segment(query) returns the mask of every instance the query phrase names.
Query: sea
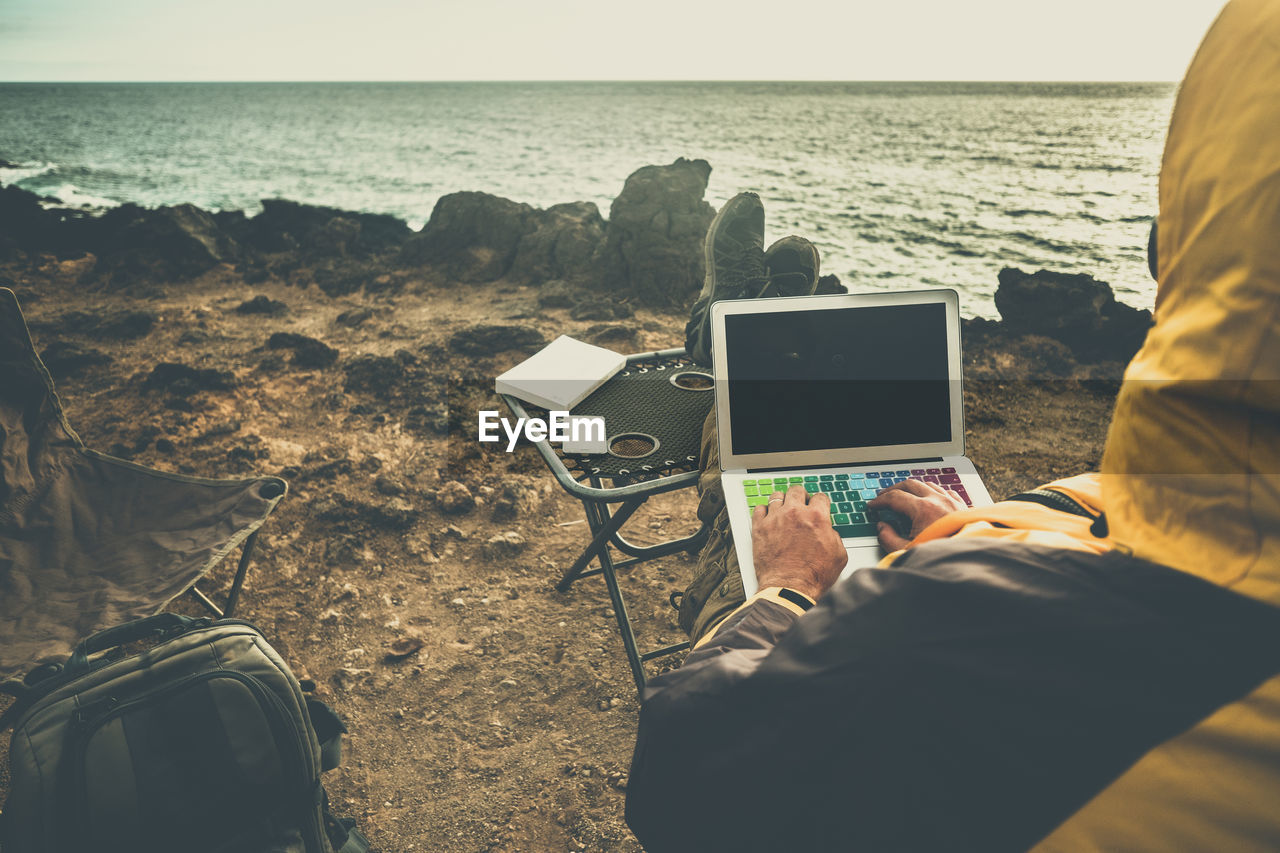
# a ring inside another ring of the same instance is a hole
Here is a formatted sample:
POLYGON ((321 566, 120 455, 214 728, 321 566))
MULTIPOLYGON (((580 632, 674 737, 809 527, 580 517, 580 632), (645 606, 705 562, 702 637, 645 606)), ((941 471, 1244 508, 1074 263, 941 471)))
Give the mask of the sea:
POLYGON ((18 166, 0 170, 0 180, 90 210, 131 202, 151 206, 189 202, 211 210, 259 210, 261 199, 278 197, 360 211, 394 214, 418 229, 442 194, 477 189, 541 207, 579 199, 596 203, 605 217, 628 175, 641 166, 701 157, 713 166, 705 198, 717 207, 742 189, 758 191, 766 206, 766 242, 794 233, 818 245, 823 267, 856 291, 954 287, 966 315, 996 317, 993 296, 1001 267, 1089 274, 1110 283, 1122 301, 1151 308, 1155 290, 1146 268, 1146 240, 1157 203, 1157 174, 1176 87, 1173 83, 568 82, 406 83, 270 83, 0 84, 0 157, 18 166))

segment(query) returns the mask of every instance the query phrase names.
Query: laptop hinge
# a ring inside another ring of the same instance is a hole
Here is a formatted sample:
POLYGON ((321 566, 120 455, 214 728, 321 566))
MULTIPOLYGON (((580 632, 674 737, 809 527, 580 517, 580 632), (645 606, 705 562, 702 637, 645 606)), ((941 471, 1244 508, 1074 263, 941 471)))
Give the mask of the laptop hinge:
POLYGON ((896 466, 923 463, 934 463, 943 461, 943 457, 924 458, 893 460, 882 460, 878 462, 850 463, 837 463, 826 465, 785 466, 752 468, 744 470, 748 475, 761 471, 791 471, 810 470, 818 468, 856 467, 885 466, 889 465, 896 466))

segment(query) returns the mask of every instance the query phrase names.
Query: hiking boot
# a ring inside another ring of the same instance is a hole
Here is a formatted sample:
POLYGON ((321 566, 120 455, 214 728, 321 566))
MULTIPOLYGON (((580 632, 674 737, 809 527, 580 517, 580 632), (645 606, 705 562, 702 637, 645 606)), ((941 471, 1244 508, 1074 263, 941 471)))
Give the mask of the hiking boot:
POLYGON ((812 242, 798 236, 788 236, 775 241, 763 255, 769 282, 761 296, 797 296, 812 295, 816 290, 819 277, 820 259, 818 250, 812 242))
POLYGON ((710 306, 712 302, 760 296, 769 284, 763 250, 764 215, 763 206, 757 193, 743 192, 729 200, 721 209, 711 223, 704 244, 705 272, 704 286, 692 310, 686 329, 686 349, 695 362, 704 366, 711 366, 710 306))

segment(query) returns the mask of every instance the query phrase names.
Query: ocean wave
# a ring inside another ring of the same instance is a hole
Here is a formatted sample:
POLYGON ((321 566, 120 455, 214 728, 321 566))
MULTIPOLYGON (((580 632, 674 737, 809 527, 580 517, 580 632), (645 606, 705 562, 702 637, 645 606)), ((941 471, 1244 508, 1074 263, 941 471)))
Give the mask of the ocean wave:
POLYGON ((50 191, 46 191, 46 194, 56 199, 56 203, 50 202, 45 206, 70 207, 88 211, 100 211, 119 206, 121 202, 116 200, 83 192, 73 184, 65 183, 50 191))
POLYGON ((55 169, 55 164, 43 162, 34 162, 32 163, 19 163, 10 167, 0 168, 0 185, 18 185, 22 182, 45 174, 55 169))

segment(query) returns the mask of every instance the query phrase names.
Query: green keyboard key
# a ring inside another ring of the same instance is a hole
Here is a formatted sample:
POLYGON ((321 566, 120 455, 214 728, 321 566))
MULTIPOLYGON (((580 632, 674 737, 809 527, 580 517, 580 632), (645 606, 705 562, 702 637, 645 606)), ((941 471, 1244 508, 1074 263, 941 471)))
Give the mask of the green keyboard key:
POLYGON ((852 504, 848 502, 839 502, 838 505, 839 512, 843 513, 848 514, 853 512, 852 504))
POLYGON ((835 487, 833 482, 828 481, 823 481, 819 484, 822 492, 831 493, 835 491, 835 487))
POLYGON ((854 513, 850 513, 850 524, 863 524, 867 523, 866 517, 861 513, 852 512, 854 513))
POLYGON ((843 513, 838 513, 833 516, 833 524, 838 527, 840 526, 849 524, 849 516, 843 513))
POLYGON ((764 505, 768 503, 768 498, 765 496, 754 496, 747 499, 748 508, 752 508, 760 505, 764 505))
POLYGON ((860 513, 866 511, 866 502, 862 500, 853 500, 853 505, 854 511, 860 513))
POLYGON ((787 479, 790 484, 799 484, 803 482, 803 478, 799 476, 794 476, 787 479))
POLYGON ((819 478, 815 475, 810 475, 803 478, 806 482, 817 482, 819 478))
POLYGON ((775 486, 786 486, 788 482, 786 477, 780 477, 775 479, 774 477, 773 482, 775 486))
POLYGON ((842 538, 873 537, 877 535, 877 530, 876 525, 870 524, 841 524, 837 523, 835 526, 836 531, 842 538))
POLYGON ((751 497, 758 496, 759 493, 757 487, 753 484, 749 485, 744 485, 744 492, 747 496, 751 497))
POLYGON ((743 481, 743 486, 752 486, 756 485, 756 480, 750 479, 743 481))

